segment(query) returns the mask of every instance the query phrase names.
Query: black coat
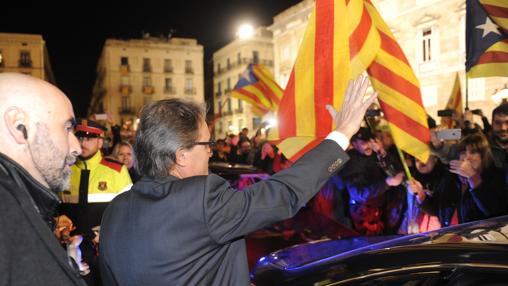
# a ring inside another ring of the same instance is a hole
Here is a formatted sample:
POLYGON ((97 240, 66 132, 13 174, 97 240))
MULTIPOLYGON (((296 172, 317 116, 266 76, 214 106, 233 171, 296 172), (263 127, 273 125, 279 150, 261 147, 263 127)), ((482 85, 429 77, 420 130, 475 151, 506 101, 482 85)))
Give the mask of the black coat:
POLYGON ((105 285, 232 285, 236 286, 249 285, 249 277, 244 236, 263 227, 292 216, 324 185, 330 176, 347 161, 347 154, 334 142, 326 140, 304 156, 291 167, 276 174, 269 179, 249 186, 242 191, 236 191, 230 187, 226 180, 216 175, 198 176, 182 179, 170 176, 161 181, 156 181, 145 177, 135 184, 131 190, 116 197, 107 209, 103 217, 100 236, 101 272, 105 285))
POLYGON ((481 174, 482 182, 477 188, 472 189, 468 188, 466 191, 462 192, 461 187, 461 183, 458 175, 449 172, 445 172, 433 191, 432 196, 427 195, 421 206, 423 210, 431 215, 437 215, 443 227, 450 225, 454 211, 457 209, 459 223, 469 222, 505 214, 507 210, 506 195, 506 186, 504 178, 504 170, 492 166, 481 174))
POLYGON ((59 202, 58 197, 33 179, 28 173, 17 164, 2 154, 0 154, 0 222, 1 229, 0 234, 0 285, 10 286, 15 285, 86 285, 76 270, 72 267, 65 251, 57 240, 51 229, 53 225, 53 213, 59 202))

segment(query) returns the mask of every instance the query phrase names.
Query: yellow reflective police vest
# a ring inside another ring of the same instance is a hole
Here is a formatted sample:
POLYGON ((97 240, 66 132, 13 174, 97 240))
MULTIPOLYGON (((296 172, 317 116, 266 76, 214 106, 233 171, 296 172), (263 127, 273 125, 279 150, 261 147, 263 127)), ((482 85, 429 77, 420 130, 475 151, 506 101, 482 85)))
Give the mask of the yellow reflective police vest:
POLYGON ((79 200, 79 190, 81 175, 81 170, 89 169, 90 173, 88 183, 88 203, 93 203, 110 202, 115 196, 124 191, 129 189, 132 184, 132 182, 127 169, 123 164, 107 158, 103 158, 99 150, 93 157, 85 161, 78 160, 71 168, 70 188, 62 193, 61 198, 64 204, 65 203, 77 204, 79 200))

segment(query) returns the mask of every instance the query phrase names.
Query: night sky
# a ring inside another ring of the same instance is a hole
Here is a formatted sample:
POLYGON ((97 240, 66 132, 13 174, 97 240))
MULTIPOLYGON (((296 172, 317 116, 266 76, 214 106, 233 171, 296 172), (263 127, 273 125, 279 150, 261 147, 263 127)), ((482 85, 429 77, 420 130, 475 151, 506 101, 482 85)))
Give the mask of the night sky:
POLYGON ((196 38, 205 49, 205 60, 210 62, 212 53, 234 39, 236 28, 240 23, 248 21, 255 26, 272 24, 272 17, 293 5, 302 1, 298 0, 251 0, 205 1, 188 0, 184 1, 126 1, 110 3, 112 1, 67 1, 56 4, 57 1, 39 1, 35 4, 17 0, 8 10, 4 9, 0 18, 0 32, 26 33, 41 34, 46 42, 57 84, 71 99, 77 116, 85 116, 96 74, 95 69, 105 39, 110 38, 124 39, 140 38, 143 32, 156 36, 165 35, 173 31, 173 36, 196 38))

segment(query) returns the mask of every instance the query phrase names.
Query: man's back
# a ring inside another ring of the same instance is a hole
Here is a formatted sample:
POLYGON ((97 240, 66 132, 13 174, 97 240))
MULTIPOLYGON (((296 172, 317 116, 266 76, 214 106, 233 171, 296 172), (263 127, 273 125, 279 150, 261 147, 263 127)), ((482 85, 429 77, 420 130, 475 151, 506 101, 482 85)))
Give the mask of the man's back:
MULTIPOLYGON (((121 285, 248 285, 248 271, 246 261, 245 242, 241 237, 231 242, 216 242, 221 238, 214 238, 214 234, 210 232, 203 208, 205 197, 205 176, 182 180, 171 177, 165 182, 158 183, 143 179, 136 184, 132 190, 118 196, 104 214, 101 231, 101 254, 104 258, 104 264, 116 274, 114 280, 121 285), (149 242, 145 238, 152 238, 149 242)), ((102 270, 103 275, 107 272, 111 274, 109 270, 102 270)))

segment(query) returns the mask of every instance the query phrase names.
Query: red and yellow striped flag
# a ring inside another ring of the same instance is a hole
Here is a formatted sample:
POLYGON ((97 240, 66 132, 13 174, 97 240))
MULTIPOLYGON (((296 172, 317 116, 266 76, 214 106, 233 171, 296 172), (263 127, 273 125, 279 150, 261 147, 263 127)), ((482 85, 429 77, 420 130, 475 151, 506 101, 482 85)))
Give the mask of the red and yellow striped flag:
MULTIPOLYGON (((455 115, 462 116, 463 112, 462 95, 460 84, 459 74, 457 72, 453 88, 448 101, 446 105, 445 109, 448 109, 453 110, 455 115)), ((448 128, 452 128, 454 123, 452 118, 445 117, 443 118, 446 123, 448 128)))
POLYGON ((419 83, 401 50, 387 26, 369 1, 351 0, 316 0, 315 7, 308 24, 297 59, 282 99, 278 114, 279 128, 270 134, 270 139, 279 141, 279 147, 287 157, 294 160, 319 143, 332 129, 332 121, 325 108, 325 104, 331 104, 336 108, 341 106, 346 85, 348 80, 356 77, 367 69, 374 87, 378 91, 381 105, 389 123, 396 143, 401 149, 423 161, 427 160, 429 153, 427 145, 430 138, 419 89, 419 83))
POLYGON ((271 111, 276 112, 280 103, 283 92, 282 88, 276 83, 271 73, 267 68, 260 64, 249 64, 232 91, 231 91, 230 96, 243 100, 251 104, 253 112, 260 116, 261 116, 271 111))
POLYGON ((419 82, 414 73, 402 50, 391 32, 389 28, 370 1, 366 1, 365 4, 372 19, 376 26, 381 39, 381 47, 373 63, 369 66, 368 71, 373 87, 378 93, 378 98, 385 117, 390 127, 394 141, 399 149, 413 156, 421 161, 426 162, 430 154, 429 144, 430 138, 430 134, 427 121, 427 115, 421 97, 419 82))
POLYGON ((297 58, 281 101, 281 106, 277 114, 278 120, 278 125, 276 129, 270 131, 269 140, 279 141, 278 148, 291 160, 295 160, 320 142, 332 129, 332 121, 324 105, 341 106, 347 80, 351 78, 350 59, 348 40, 348 14, 346 8, 346 3, 342 0, 337 1, 331 0, 317 0, 307 26, 297 58))

